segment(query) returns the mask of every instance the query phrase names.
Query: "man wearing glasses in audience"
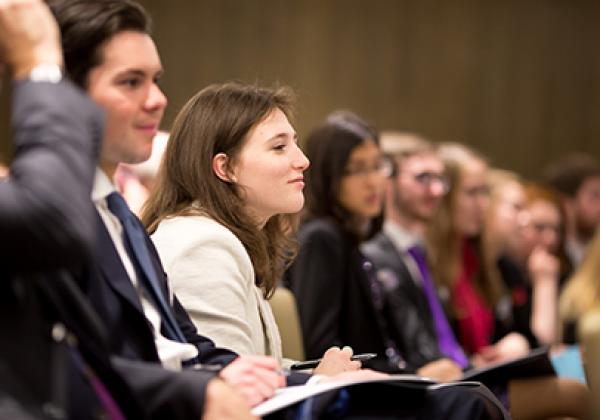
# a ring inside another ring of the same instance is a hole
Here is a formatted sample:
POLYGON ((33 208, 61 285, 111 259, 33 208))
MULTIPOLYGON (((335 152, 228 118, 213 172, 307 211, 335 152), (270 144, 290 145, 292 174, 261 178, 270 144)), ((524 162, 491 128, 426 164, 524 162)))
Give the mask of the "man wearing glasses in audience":
POLYGON ((448 181, 444 172, 444 165, 431 144, 417 135, 390 132, 382 134, 381 141, 382 149, 392 161, 394 170, 386 189, 385 221, 382 232, 364 245, 363 250, 377 268, 377 277, 383 286, 392 309, 394 322, 400 336, 401 352, 410 368, 415 369, 419 374, 443 380, 454 380, 460 378, 463 368, 469 364, 449 325, 429 274, 425 256, 424 237, 427 226, 434 215, 448 189, 448 181))

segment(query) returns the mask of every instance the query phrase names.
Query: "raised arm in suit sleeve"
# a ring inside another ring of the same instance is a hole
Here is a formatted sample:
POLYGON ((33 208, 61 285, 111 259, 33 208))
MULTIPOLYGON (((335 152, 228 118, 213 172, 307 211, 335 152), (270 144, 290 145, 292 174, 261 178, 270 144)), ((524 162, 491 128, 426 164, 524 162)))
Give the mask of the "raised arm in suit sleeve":
POLYGON ((345 284, 344 274, 345 268, 342 240, 341 235, 328 225, 324 224, 310 226, 299 233, 300 248, 299 253, 289 273, 291 288, 295 295, 297 300, 307 359, 320 358, 330 346, 343 346, 340 331, 342 323, 341 316, 345 284))
POLYGON ((62 267, 74 267, 90 255, 94 231, 93 207, 90 198, 95 165, 95 157, 102 132, 102 117, 98 109, 75 86, 65 80, 57 84, 42 82, 18 81, 14 83, 12 115, 12 125, 14 133, 15 157, 10 169, 10 179, 0 184, 0 236, 0 250, 5 268, 15 272, 29 272, 62 267))

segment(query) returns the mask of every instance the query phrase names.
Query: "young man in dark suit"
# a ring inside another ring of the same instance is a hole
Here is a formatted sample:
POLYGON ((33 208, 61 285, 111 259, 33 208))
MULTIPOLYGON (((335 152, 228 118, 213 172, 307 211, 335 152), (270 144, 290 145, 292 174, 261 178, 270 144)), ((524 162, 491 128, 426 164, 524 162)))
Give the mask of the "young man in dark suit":
MULTIPOLYGON (((394 320, 401 337, 399 341, 407 361, 416 367, 423 366, 420 371, 430 370, 423 374, 445 380, 457 379, 462 371, 469 363, 448 323, 430 275, 425 255, 424 240, 425 231, 449 186, 444 173, 444 166, 433 147, 423 139, 412 135, 390 133, 382 136, 382 150, 394 159, 395 171, 387 185, 386 206, 386 218, 383 231, 364 246, 363 252, 371 258, 377 268, 378 279, 386 290, 386 297, 393 310, 394 320)), ((538 378, 509 380, 503 383, 492 383, 496 392, 510 404, 511 414, 518 418, 525 417, 552 417, 569 413, 574 417, 584 417, 588 390, 579 383, 565 378, 540 377, 538 378), (543 399, 534 401, 533 396, 545 395, 543 399)))
MULTIPOLYGON (((96 213, 96 235, 94 260, 80 272, 80 284, 110 333, 110 353, 132 360, 155 363, 173 371, 190 367, 211 372, 231 385, 243 395, 250 406, 272 395, 276 388, 284 384, 285 378, 277 371, 278 363, 270 357, 246 356, 239 357, 231 351, 215 347, 212 341, 198 334, 187 314, 169 290, 165 275, 153 245, 140 222, 129 210, 117 192, 112 178, 119 163, 138 163, 150 157, 152 138, 156 135, 167 100, 157 84, 163 72, 160 58, 149 32, 149 18, 141 5, 129 0, 58 0, 49 2, 61 29, 66 72, 106 112, 106 129, 92 192, 92 198, 96 213)), ((164 383, 165 397, 181 401, 185 394, 180 390, 172 393, 170 383, 164 383)), ((189 408, 192 415, 201 412, 202 398, 189 398, 189 408)), ((201 396, 204 382, 200 381, 189 396, 201 396)), ((350 357, 340 351, 339 360, 350 357)), ((183 373, 194 373, 186 369, 183 373)))
POLYGON ((427 226, 441 202, 443 196, 447 190, 447 182, 444 172, 444 165, 431 144, 416 135, 406 133, 384 133, 381 139, 383 151, 393 160, 394 172, 388 181, 386 192, 385 222, 382 231, 361 248, 377 267, 377 276, 385 291, 398 332, 400 349, 407 363, 421 374, 443 380, 457 380, 462 374, 462 369, 468 365, 468 360, 457 342, 444 314, 434 285, 428 275, 424 250, 424 237, 427 226))

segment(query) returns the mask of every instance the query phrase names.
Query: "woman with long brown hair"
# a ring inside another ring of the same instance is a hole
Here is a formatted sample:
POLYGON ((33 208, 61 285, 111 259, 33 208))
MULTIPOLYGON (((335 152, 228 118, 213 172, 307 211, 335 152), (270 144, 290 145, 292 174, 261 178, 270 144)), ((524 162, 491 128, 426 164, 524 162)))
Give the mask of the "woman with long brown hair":
POLYGON ((528 339, 531 347, 555 344, 557 339, 557 307, 558 299, 557 294, 560 276, 560 260, 562 216, 560 210, 560 204, 551 191, 540 185, 529 182, 525 183, 514 173, 504 170, 495 169, 490 172, 489 181, 491 196, 490 206, 487 212, 483 235, 487 275, 500 277, 511 305, 512 315, 505 326, 518 332, 528 339))
MULTIPOLYGON (((295 253, 294 244, 288 236, 289 215, 298 212, 303 206, 304 172, 309 163, 297 144, 297 136, 288 118, 291 114, 291 95, 284 89, 270 89, 230 83, 209 86, 198 93, 185 105, 176 118, 155 188, 143 211, 143 221, 151 232, 173 290, 197 327, 219 346, 231 349, 240 354, 270 355, 282 362, 280 335, 267 299, 272 293, 286 266, 295 253)), ((359 368, 361 363, 350 361, 349 350, 332 349, 315 371, 328 374, 359 368)))
POLYGON ((455 324, 460 342, 467 353, 472 355, 475 364, 486 364, 525 354, 529 349, 527 342, 521 335, 514 333, 499 336, 498 331, 509 315, 503 302, 503 287, 499 277, 491 275, 485 264, 481 235, 485 216, 489 201, 489 192, 487 180, 488 166, 484 158, 475 152, 462 145, 451 143, 440 146, 439 153, 445 165, 450 182, 450 190, 444 199, 437 215, 428 232, 428 247, 434 279, 442 290, 441 296, 447 296, 447 308, 455 324))

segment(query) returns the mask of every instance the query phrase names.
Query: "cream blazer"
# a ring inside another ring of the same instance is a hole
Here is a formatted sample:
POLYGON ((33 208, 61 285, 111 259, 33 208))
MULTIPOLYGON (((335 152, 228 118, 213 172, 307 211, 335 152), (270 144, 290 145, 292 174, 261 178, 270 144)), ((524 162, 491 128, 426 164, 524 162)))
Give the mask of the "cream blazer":
POLYGON ((202 216, 178 216, 161 222, 152 237, 168 277, 169 285, 189 314, 199 333, 212 339, 217 346, 227 348, 243 355, 269 355, 286 365, 282 359, 281 340, 270 305, 263 297, 262 292, 255 284, 255 275, 250 258, 243 245, 231 231, 211 218, 202 216))

